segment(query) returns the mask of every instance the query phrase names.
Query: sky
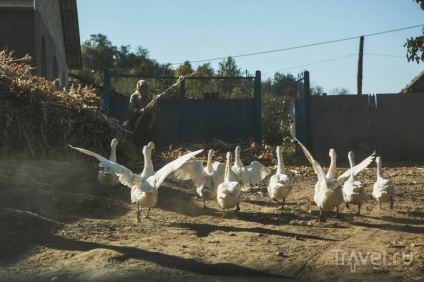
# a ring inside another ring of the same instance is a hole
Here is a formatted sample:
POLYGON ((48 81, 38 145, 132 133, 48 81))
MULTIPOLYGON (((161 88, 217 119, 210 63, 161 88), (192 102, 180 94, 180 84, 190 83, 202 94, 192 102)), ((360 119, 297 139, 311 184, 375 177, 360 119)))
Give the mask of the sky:
POLYGON ((346 88, 351 94, 357 93, 357 81, 358 59, 360 36, 364 35, 364 47, 362 91, 365 94, 397 93, 424 69, 424 63, 407 62, 405 42, 407 38, 419 36, 424 25, 424 12, 414 0, 254 0, 182 0, 178 1, 166 0, 77 0, 81 44, 93 34, 105 34, 113 46, 129 45, 134 53, 139 46, 148 50, 150 58, 161 64, 172 64, 173 69, 189 60, 194 68, 208 62, 217 71, 221 62, 230 55, 234 58, 239 68, 245 73, 254 74, 256 70, 261 71, 262 79, 272 78, 276 72, 283 74, 291 74, 296 77, 305 70, 309 71, 311 87, 321 86, 325 93, 331 94, 336 89, 346 88))

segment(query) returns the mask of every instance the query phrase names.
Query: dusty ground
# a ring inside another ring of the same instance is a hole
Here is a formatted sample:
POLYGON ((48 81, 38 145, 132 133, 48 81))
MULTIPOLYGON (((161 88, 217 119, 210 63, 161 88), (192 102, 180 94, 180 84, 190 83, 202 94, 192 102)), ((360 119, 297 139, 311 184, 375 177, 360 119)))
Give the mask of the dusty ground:
POLYGON ((96 161, 82 157, 68 162, 0 160, 0 281, 201 281, 230 281, 333 280, 347 280, 424 281, 424 166, 420 164, 392 164, 384 169, 386 175, 395 181, 397 192, 394 211, 385 206, 380 210, 370 195, 375 175, 375 166, 371 167, 361 174, 369 195, 361 216, 355 216, 356 206, 351 211, 342 206, 343 219, 334 219, 329 211, 327 223, 316 223, 317 207, 313 205, 311 214, 306 211, 303 202, 297 204, 296 199, 305 194, 312 194, 316 177, 310 167, 288 165, 293 184, 293 192, 287 200, 286 211, 276 210, 276 205, 266 194, 266 183, 258 187, 255 192, 244 194, 240 212, 229 211, 224 218, 216 202, 208 202, 209 209, 204 209, 189 182, 180 183, 167 181, 159 191, 159 200, 149 219, 143 219, 140 224, 136 224, 136 206, 130 204, 129 189, 121 186, 117 191, 102 188, 96 183, 97 169, 96 161))

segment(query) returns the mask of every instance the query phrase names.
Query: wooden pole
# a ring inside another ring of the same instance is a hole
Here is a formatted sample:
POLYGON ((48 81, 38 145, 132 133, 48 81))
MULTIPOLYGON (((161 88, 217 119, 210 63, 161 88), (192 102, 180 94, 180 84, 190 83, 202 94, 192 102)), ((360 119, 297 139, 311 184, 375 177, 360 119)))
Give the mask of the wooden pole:
POLYGON ((363 50, 364 40, 364 36, 361 36, 360 39, 359 51, 358 64, 357 83, 357 95, 362 95, 362 87, 363 69, 363 50))

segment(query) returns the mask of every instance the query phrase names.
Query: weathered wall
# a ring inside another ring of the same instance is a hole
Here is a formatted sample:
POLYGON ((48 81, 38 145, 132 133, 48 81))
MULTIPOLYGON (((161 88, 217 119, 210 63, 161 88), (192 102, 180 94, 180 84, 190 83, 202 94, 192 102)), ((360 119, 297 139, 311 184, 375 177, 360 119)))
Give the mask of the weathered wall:
POLYGON ((374 96, 363 95, 319 96, 313 96, 311 100, 311 113, 312 119, 311 123, 313 152, 317 159, 328 166, 329 160, 328 153, 330 148, 336 149, 339 163, 347 163, 347 152, 353 150, 358 162, 376 150, 377 154, 388 160, 409 160, 424 159, 424 112, 422 108, 424 104, 424 93, 413 94, 381 94, 374 96))
POLYGON ((360 96, 346 95, 340 96, 313 96, 311 100, 311 118, 312 142, 317 158, 329 159, 328 154, 331 148, 335 149, 339 160, 342 162, 347 162, 347 155, 350 150, 355 151, 355 156, 358 160, 368 155, 371 149, 371 133, 370 114, 368 102, 368 96, 364 95, 360 96))
POLYGON ((376 124, 375 132, 376 134, 376 148, 378 153, 391 159, 399 160, 406 159, 404 160, 424 159, 424 112, 423 108, 424 102, 424 93, 402 94, 377 95, 376 124))

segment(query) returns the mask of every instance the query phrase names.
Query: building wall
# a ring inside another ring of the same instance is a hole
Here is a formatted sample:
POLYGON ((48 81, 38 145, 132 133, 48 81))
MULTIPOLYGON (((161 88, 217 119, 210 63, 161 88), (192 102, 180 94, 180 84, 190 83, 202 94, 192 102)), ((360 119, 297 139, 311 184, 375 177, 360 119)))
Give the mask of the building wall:
POLYGON ((14 56, 19 58, 29 54, 33 59, 32 64, 35 68, 35 74, 44 76, 49 80, 59 78, 60 87, 67 86, 68 76, 69 71, 66 60, 60 11, 59 0, 38 0, 34 1, 15 1, 16 5, 12 6, 5 6, 0 4, 0 49, 6 48, 10 51, 14 51, 14 56))
POLYGON ((13 56, 20 58, 28 54, 33 58, 35 58, 35 47, 34 12, 32 7, 23 8, 9 7, 0 7, 0 50, 6 49, 10 51, 14 50, 13 56))
POLYGON ((68 69, 66 61, 65 51, 63 41, 62 25, 60 15, 60 8, 58 0, 46 0, 42 1, 35 1, 35 26, 36 34, 35 41, 36 55, 37 74, 43 74, 43 54, 46 54, 46 61, 47 69, 46 78, 50 80, 58 78, 61 86, 66 86, 68 79, 68 69), (43 41, 44 40, 46 49, 43 48, 43 41))

